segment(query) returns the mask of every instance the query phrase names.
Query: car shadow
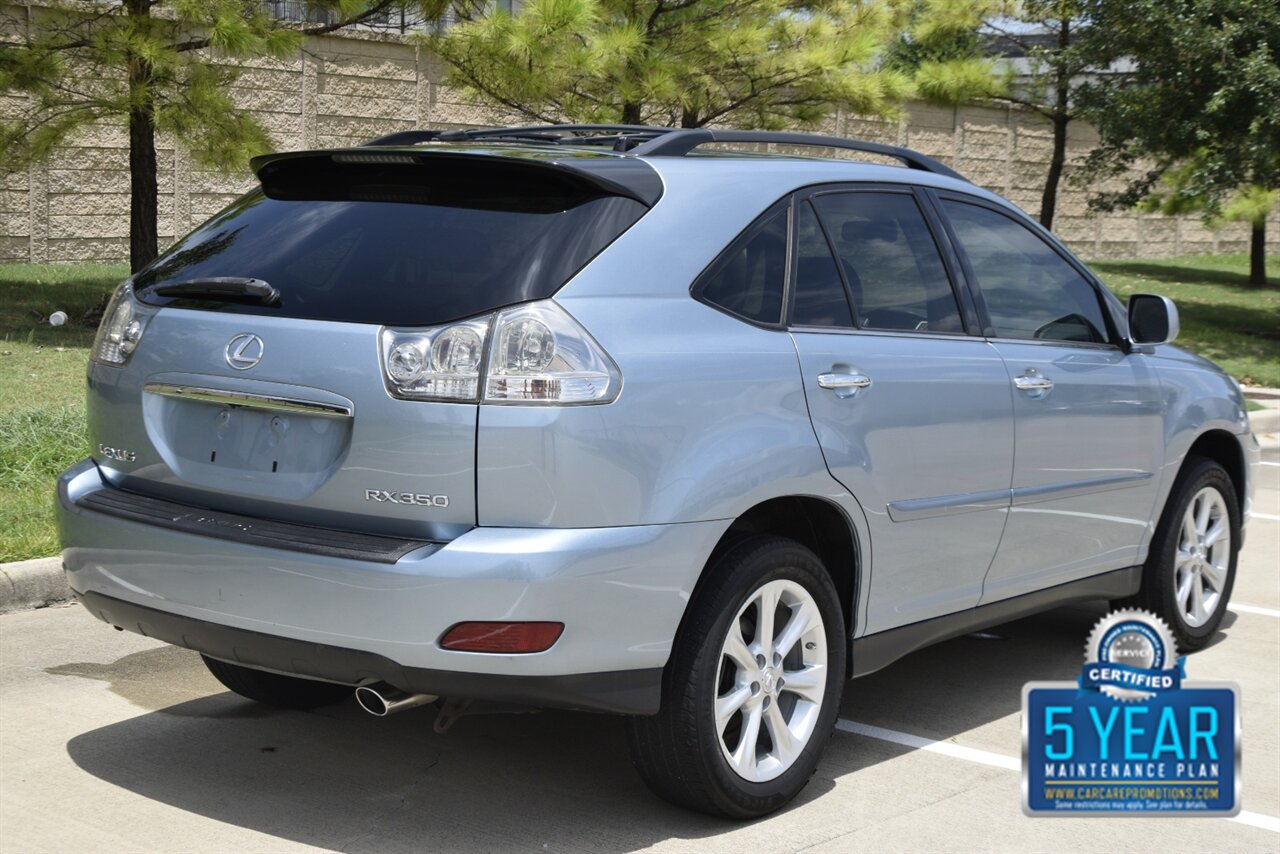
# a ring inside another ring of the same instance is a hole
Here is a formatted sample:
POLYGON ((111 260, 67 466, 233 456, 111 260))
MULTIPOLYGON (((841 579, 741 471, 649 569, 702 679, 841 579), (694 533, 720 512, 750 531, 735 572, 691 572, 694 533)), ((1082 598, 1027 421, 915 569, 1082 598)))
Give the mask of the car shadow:
MULTIPOLYGON (((466 715, 444 736, 432 732, 433 710, 417 710, 383 719, 370 718, 351 701, 308 713, 266 709, 219 689, 190 651, 162 648, 129 655, 110 665, 61 665, 58 674, 104 680, 115 693, 149 712, 73 737, 66 746, 70 758, 87 773, 144 797, 195 814, 290 841, 347 851, 488 850, 518 847, 631 851, 668 840, 697 840, 738 830, 743 826, 671 807, 648 793, 627 758, 622 718, 551 711, 532 714, 466 715), (169 703, 176 689, 187 699, 169 703), (168 683, 168 695, 153 685, 168 683)), ((1101 605, 1063 608, 925 649, 847 686, 841 717, 944 740, 1018 712, 1023 682, 1073 679, 1083 659, 1085 637, 1104 609, 1101 605)), ((792 808, 800 822, 806 804, 829 793, 841 778, 903 755, 908 747, 838 733, 813 779, 792 808)))
MULTIPOLYGON (((520 714, 468 714, 443 736, 433 733, 434 709, 418 709, 380 720, 363 713, 352 700, 312 712, 277 711, 240 698, 215 683, 192 652, 165 647, 127 655, 110 664, 65 664, 48 672, 104 681, 113 692, 148 712, 77 736, 67 743, 68 756, 83 771, 139 796, 208 818, 294 842, 347 851, 475 851, 577 848, 594 851, 631 851, 669 840, 697 840, 743 827, 671 806, 649 794, 627 758, 623 722, 620 717, 554 711, 520 714), (173 703, 175 691, 188 699, 173 703)), ((797 801, 802 804, 832 789, 832 780, 819 773, 797 801)))

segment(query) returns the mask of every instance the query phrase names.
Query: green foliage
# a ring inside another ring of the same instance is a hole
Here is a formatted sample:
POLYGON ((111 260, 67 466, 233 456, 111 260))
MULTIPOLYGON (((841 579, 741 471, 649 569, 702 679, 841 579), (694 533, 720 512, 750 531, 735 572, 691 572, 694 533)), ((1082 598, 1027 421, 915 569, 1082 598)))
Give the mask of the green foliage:
POLYGON ((1238 188, 1222 205, 1219 219, 1224 222, 1246 222, 1255 226, 1263 224, 1272 211, 1280 204, 1280 189, 1268 189, 1255 183, 1238 188))
POLYGON ((297 50, 301 34, 283 28, 268 16, 263 5, 230 0, 175 0, 169 3, 131 3, 50 3, 51 8, 33 8, 30 29, 15 21, 5 28, 26 38, 0 46, 0 86, 7 94, 27 94, 29 103, 19 113, 0 124, 0 162, 6 170, 19 169, 46 157, 67 135, 88 124, 107 119, 121 120, 135 110, 149 114, 156 130, 171 132, 189 147, 198 163, 226 168, 241 165, 245 158, 268 147, 267 137, 260 124, 243 116, 230 101, 227 89, 239 73, 230 61, 257 54, 284 56, 297 50))
POLYGON ((954 92, 962 93, 962 97, 992 99, 1032 110, 1050 118, 1072 119, 1069 100, 1058 91, 1068 92, 1075 84, 1074 79, 1085 69, 1085 60, 1074 43, 1083 24, 1078 0, 914 0, 908 13, 911 25, 889 55, 889 64, 914 71, 922 98, 950 103, 954 92), (982 57, 993 49, 1002 54, 1015 53, 1024 58, 1025 66, 1016 77, 1011 67, 982 57))
POLYGON ((1253 226, 1263 226, 1280 201, 1280 189, 1269 189, 1258 184, 1245 184, 1225 192, 1215 193, 1211 184, 1202 180, 1203 162, 1211 154, 1199 151, 1187 161, 1167 168, 1145 197, 1136 203, 1137 209, 1147 212, 1158 212, 1166 215, 1203 214, 1209 225, 1216 228, 1231 222, 1246 222, 1253 226))
POLYGON ((1149 206, 1170 212, 1201 211, 1211 220, 1227 215, 1259 223, 1280 184, 1280 64, 1275 53, 1280 47, 1280 4, 1255 0, 1196 0, 1192 3, 1163 0, 1085 0, 1084 11, 1095 23, 1088 37, 1089 50, 1132 59, 1136 67, 1131 73, 1108 76, 1090 84, 1082 92, 1081 103, 1100 132, 1101 145, 1088 164, 1088 177, 1120 175, 1142 160, 1153 165, 1119 190, 1098 195, 1092 201, 1093 207, 1107 210, 1145 202, 1149 206))
POLYGON ((974 90, 975 97, 995 93, 999 87, 993 87, 995 69, 993 63, 980 57, 982 50, 982 39, 979 31, 988 17, 1001 11, 1001 3, 996 0, 915 0, 906 4, 902 11, 903 25, 895 41, 885 53, 884 62, 886 66, 914 75, 921 90, 917 93, 927 100, 946 102, 953 87, 948 78, 951 63, 956 63, 955 73, 963 77, 971 77, 976 72, 981 75, 980 86, 974 90))
MULTIPOLYGON (((538 121, 638 122, 695 127, 717 122, 767 128, 815 125, 840 105, 860 114, 893 115, 917 90, 911 74, 884 61, 886 50, 908 26, 915 26, 931 41, 937 33, 952 33, 957 24, 928 9, 918 10, 910 20, 899 0, 528 0, 517 17, 499 11, 467 15, 467 20, 428 41, 449 66, 450 81, 481 100, 538 121)), ((974 75, 967 73, 931 85, 940 97, 963 98, 974 75)))
POLYGON ((60 471, 88 455, 84 406, 78 403, 51 408, 31 407, 0 411, 0 563, 46 556, 57 553, 58 542, 53 519, 54 484, 60 471))
POLYGON ((309 9, 331 13, 327 24, 296 24, 272 18, 265 3, 246 0, 49 0, 39 6, 15 7, 0 18, 0 92, 26 97, 0 121, 0 171, 13 172, 49 158, 57 147, 78 130, 102 122, 126 123, 130 132, 130 162, 136 189, 131 199, 131 261, 136 270, 156 256, 156 190, 155 133, 167 133, 184 146, 197 164, 229 171, 244 168, 248 158, 271 147, 262 123, 234 103, 230 87, 240 74, 240 61, 255 55, 282 58, 297 54, 305 34, 330 32, 392 9, 412 8, 417 17, 438 17, 448 0, 310 0, 309 9))

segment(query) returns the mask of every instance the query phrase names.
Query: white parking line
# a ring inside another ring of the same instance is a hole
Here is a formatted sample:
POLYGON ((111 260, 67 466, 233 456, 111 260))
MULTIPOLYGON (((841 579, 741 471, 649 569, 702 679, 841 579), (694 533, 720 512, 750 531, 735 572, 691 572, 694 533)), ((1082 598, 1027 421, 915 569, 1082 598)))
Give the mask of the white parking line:
POLYGON ((1242 811, 1237 815, 1226 820, 1244 824, 1277 833, 1280 833, 1280 819, 1273 817, 1247 811, 1242 811))
POLYGON ((941 742, 875 726, 838 718, 836 728, 843 731, 874 738, 913 748, 1006 769, 1018 771, 1021 767, 1019 759, 977 749, 964 747, 947 742, 941 742))
POLYGON ((1261 461, 1260 464, 1264 466, 1276 467, 1280 467, 1280 462, 1265 461, 1261 461))
POLYGON ((1280 618, 1280 610, 1273 609, 1237 603, 1231 603, 1228 608, 1243 613, 1248 613, 1280 618))
POLYGON ((1263 519, 1273 521, 1280 521, 1280 516, 1254 512, 1249 515, 1251 519, 1257 518, 1258 519, 1263 519))
MULTIPOLYGON (((848 733, 866 736, 912 748, 1009 770, 1021 771, 1021 759, 983 750, 925 738, 898 731, 839 718, 836 723, 836 729, 848 733)), ((1280 818, 1242 810, 1238 815, 1225 819, 1280 834, 1280 818)))

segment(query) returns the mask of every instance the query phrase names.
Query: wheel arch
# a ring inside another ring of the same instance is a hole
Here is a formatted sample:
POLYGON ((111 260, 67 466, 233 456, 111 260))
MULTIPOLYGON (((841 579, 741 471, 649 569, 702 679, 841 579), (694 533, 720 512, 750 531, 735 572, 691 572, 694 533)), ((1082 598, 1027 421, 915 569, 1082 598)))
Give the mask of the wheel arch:
MULTIPOLYGON (((828 499, 809 495, 792 495, 772 498, 754 505, 735 519, 714 547, 704 566, 689 601, 694 602, 710 577, 718 559, 728 550, 746 538, 761 535, 775 535, 794 540, 812 550, 819 558, 831 577, 840 598, 845 624, 846 644, 851 642, 862 580, 858 534, 855 526, 841 507, 828 499)), ((680 625, 682 631, 691 609, 687 608, 680 625)), ((851 656, 846 655, 846 662, 851 662, 851 656)))
POLYGON ((1179 467, 1179 477, 1195 457, 1211 459, 1224 468, 1231 480, 1236 493, 1237 510, 1242 518, 1247 487, 1246 465, 1243 451, 1236 436, 1226 430, 1218 429, 1211 429, 1198 436, 1191 444, 1179 467))

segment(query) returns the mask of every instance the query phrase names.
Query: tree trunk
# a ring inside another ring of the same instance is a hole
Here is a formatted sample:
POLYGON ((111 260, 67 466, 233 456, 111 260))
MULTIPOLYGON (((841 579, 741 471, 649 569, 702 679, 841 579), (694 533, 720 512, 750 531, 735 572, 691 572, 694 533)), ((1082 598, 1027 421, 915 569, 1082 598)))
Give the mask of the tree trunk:
POLYGON ((681 125, 682 128, 698 128, 703 125, 696 110, 692 110, 688 108, 682 108, 681 125))
POLYGON ((1062 53, 1068 49, 1070 44, 1070 19, 1064 19, 1059 22, 1057 70, 1055 84, 1055 101, 1052 115, 1053 137, 1051 158, 1042 196, 1039 220, 1045 228, 1052 228, 1056 207, 1057 193, 1065 163, 1066 142, 1070 117, 1070 72, 1062 58, 1062 53))
POLYGON ((637 125, 641 123, 641 113, 642 105, 639 103, 628 102, 623 104, 622 108, 621 123, 626 124, 637 125))
MULTIPOLYGON (((129 56, 128 61, 128 83, 131 101, 129 120, 130 216, 130 264, 132 272, 137 272, 158 256, 158 190, 153 95, 151 90, 152 64, 139 56, 129 56)), ((126 0, 129 16, 150 17, 150 0, 126 0)))
POLYGON ((147 110, 134 108, 129 114, 129 157, 131 194, 130 209, 130 263, 132 272, 137 272, 158 256, 158 199, 157 162, 152 115, 147 110))
POLYGON ((1249 284, 1261 286, 1266 285, 1265 254, 1265 220, 1253 223, 1251 230, 1250 245, 1250 261, 1249 284))
POLYGON ((1057 193, 1065 163, 1065 152, 1069 119, 1067 115, 1059 113, 1053 117, 1053 141, 1051 157, 1042 197, 1039 220, 1046 229, 1052 229, 1056 206, 1057 193))

